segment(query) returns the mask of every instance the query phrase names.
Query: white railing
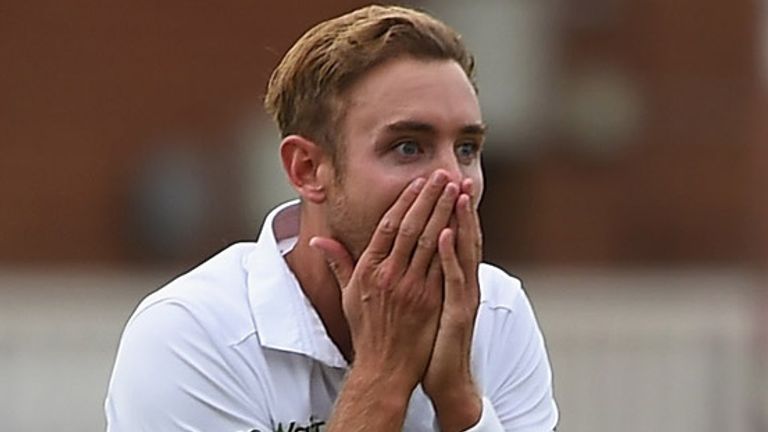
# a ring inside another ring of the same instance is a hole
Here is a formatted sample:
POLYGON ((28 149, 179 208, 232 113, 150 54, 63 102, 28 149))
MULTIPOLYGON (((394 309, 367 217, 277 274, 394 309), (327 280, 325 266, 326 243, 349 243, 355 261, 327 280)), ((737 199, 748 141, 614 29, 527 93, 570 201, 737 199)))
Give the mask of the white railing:
MULTIPOLYGON (((747 272, 577 271, 525 270, 521 273, 545 334, 555 373, 556 391, 561 411, 561 432, 637 431, 746 432, 766 431, 768 374, 757 332, 765 298, 758 277, 747 272)), ((102 403, 117 341, 124 322, 141 297, 168 278, 164 275, 111 274, 86 272, 36 272, 0 271, 0 431, 27 432, 50 430, 78 432, 104 430, 102 403)))
POLYGON ((637 431, 746 432, 765 431, 767 377, 757 336, 762 296, 758 277, 744 272, 559 272, 530 272, 526 284, 546 337, 555 373, 556 391, 561 411, 561 430, 570 432, 619 431, 637 431))

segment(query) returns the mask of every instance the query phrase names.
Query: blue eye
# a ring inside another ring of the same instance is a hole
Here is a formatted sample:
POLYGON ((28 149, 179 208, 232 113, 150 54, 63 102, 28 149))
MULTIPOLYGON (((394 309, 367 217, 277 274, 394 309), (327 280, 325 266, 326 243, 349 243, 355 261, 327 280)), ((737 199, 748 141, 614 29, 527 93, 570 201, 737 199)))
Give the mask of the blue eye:
POLYGON ((417 155, 421 153, 421 149, 419 145, 414 141, 402 141, 396 145, 395 150, 399 153, 404 156, 408 156, 408 157, 417 155))
POLYGON ((466 142, 457 146, 455 151, 457 156, 460 160, 471 160, 477 157, 479 152, 479 147, 476 143, 472 142, 466 142))

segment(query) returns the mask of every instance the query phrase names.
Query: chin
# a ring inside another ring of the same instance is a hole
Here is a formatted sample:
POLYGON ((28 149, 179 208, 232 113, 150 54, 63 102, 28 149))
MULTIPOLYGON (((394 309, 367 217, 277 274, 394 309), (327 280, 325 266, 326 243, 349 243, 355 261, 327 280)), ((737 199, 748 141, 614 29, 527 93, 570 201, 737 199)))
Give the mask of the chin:
POLYGON ((339 229, 333 230, 333 237, 343 244, 356 263, 358 261, 370 242, 372 232, 363 232, 355 230, 349 230, 350 226, 346 225, 339 229))

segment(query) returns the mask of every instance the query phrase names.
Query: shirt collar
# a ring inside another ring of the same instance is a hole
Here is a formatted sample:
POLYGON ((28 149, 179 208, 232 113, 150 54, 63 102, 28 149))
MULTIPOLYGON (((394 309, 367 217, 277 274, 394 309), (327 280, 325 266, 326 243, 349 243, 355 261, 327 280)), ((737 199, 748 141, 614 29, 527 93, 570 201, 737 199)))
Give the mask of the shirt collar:
POLYGON ((316 311, 304 293, 298 281, 284 259, 284 255, 292 249, 299 233, 300 207, 298 200, 292 200, 279 206, 270 212, 265 221, 254 251, 246 259, 245 267, 248 273, 248 295, 252 314, 260 342, 263 347, 302 354, 333 367, 347 368, 347 363, 336 346, 331 340, 316 311))

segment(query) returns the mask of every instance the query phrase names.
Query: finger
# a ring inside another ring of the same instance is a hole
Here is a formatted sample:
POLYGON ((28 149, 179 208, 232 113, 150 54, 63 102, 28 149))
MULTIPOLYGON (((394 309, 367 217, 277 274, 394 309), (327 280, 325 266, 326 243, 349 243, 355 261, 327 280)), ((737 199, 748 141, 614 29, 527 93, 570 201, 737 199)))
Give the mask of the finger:
POLYGON ((432 259, 430 262, 422 295, 426 296, 430 299, 430 304, 434 304, 436 307, 436 317, 439 317, 441 313, 444 297, 444 288, 442 272, 440 260, 438 254, 434 254, 432 259))
POLYGON ((397 264, 404 265, 410 258, 416 243, 421 235, 437 201, 442 194, 448 181, 448 176, 446 172, 442 170, 438 170, 432 174, 416 200, 406 213, 399 228, 389 257, 397 264))
POLYGON ((476 233, 478 241, 476 245, 477 247, 478 257, 482 257, 482 233, 478 211, 479 205, 479 201, 481 197, 477 186, 471 178, 463 179, 462 186, 462 193, 465 193, 471 197, 471 205, 473 224, 476 228, 476 233))
POLYGON ((448 183, 445 187, 432 212, 422 233, 419 237, 416 243, 411 260, 410 271, 417 275, 424 275, 434 258, 440 233, 448 224, 453 214, 457 197, 459 193, 459 185, 452 183, 448 183))
POLYGON ((397 234, 404 216, 413 203, 419 195, 425 184, 426 180, 422 178, 417 178, 406 187, 395 202, 383 216, 373 234, 365 253, 369 255, 374 261, 379 262, 389 254, 394 240, 397 234))
POLYGON ((456 207, 457 223, 458 227, 457 232, 457 251, 459 260, 463 269, 466 274, 475 271, 478 264, 481 258, 482 250, 482 241, 480 236, 479 219, 476 211, 473 207, 470 196, 462 193, 457 200, 456 207))
POLYGON ((461 193, 468 194, 471 198, 472 204, 474 208, 477 208, 480 199, 479 192, 478 188, 473 179, 469 178, 465 178, 461 183, 461 193))
POLYGON ((432 257, 427 273, 426 284, 429 287, 439 287, 442 295, 443 278, 440 258, 437 254, 432 257))
POLYGON ((466 281, 465 274, 459 262, 456 252, 456 240, 454 231, 448 228, 442 230, 439 237, 438 248, 444 284, 444 303, 448 304, 452 302, 461 301, 462 297, 462 289, 466 281))
POLYGON ((337 281, 341 289, 345 289, 351 278, 354 268, 354 262, 351 256, 344 246, 339 242, 331 238, 323 237, 312 237, 309 242, 309 246, 314 248, 322 253, 337 281))

